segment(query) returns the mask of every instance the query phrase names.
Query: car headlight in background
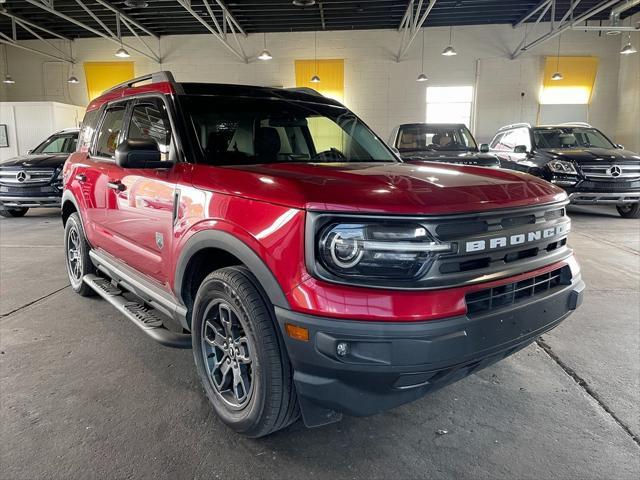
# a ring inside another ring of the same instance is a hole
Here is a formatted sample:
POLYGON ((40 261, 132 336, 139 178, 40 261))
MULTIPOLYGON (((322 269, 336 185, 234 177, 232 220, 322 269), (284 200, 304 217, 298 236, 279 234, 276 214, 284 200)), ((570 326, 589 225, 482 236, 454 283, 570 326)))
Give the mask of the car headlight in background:
POLYGON ((549 162, 548 161, 547 165, 550 170, 555 173, 565 174, 572 175, 577 175, 577 171, 573 163, 568 161, 558 160, 553 160, 549 162))
POLYGON ((337 223, 333 222, 324 226, 317 236, 317 256, 322 267, 335 276, 343 278, 361 278, 409 280, 415 278, 430 264, 434 254, 451 251, 452 245, 448 243, 439 243, 434 240, 424 226, 414 223, 337 223))

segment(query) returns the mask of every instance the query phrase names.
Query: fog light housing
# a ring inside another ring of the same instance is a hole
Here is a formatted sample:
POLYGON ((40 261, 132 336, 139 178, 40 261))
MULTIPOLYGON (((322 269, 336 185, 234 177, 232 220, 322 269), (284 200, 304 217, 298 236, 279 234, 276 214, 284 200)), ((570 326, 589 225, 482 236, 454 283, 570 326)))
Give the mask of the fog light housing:
POLYGON ((336 353, 337 355, 342 357, 346 356, 349 352, 349 344, 346 342, 339 342, 336 346, 336 353))

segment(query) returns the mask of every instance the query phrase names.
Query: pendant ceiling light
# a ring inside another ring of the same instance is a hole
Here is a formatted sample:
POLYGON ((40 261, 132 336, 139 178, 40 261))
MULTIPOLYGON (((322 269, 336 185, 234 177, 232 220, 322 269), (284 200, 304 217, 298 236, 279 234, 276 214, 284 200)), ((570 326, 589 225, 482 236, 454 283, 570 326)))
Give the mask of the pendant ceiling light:
POLYGON ((118 40, 120 41, 120 48, 115 52, 115 56, 119 58, 129 58, 130 56, 129 52, 123 47, 121 32, 120 23, 120 15, 116 13, 116 27, 118 40))
POLYGON ((315 83, 320 83, 320 78, 318 75, 317 51, 317 32, 314 32, 314 55, 315 73, 310 80, 310 82, 315 83))
POLYGON ((264 47, 263 51, 262 51, 258 57, 258 59, 265 61, 271 60, 273 58, 269 51, 267 50, 266 43, 266 33, 264 33, 263 41, 264 47))
MULTIPOLYGON (((631 40, 631 31, 629 31, 627 44, 621 49, 620 54, 623 55, 628 55, 632 54, 637 53, 637 49, 632 45, 631 40)), ((631 26, 631 17, 629 17, 629 26, 631 26)))
POLYGON ((315 0, 293 0, 292 2, 294 6, 303 7, 309 7, 315 5, 315 0))
POLYGON ((6 73, 4 78, 3 81, 4 84, 15 84, 15 82, 9 73, 8 59, 7 54, 7 46, 5 43, 4 48, 4 61, 5 71, 6 73))
POLYGON ((145 0, 127 0, 124 2, 126 6, 132 8, 145 8, 148 6, 148 2, 145 0))
POLYGON ((71 62, 70 75, 66 81, 70 84, 78 84, 79 82, 78 78, 75 76, 73 74, 74 65, 73 60, 73 45, 72 41, 69 41, 70 53, 71 62))
POLYGON ((442 55, 445 56, 454 56, 458 54, 452 44, 452 31, 453 27, 451 25, 450 27, 450 34, 449 45, 443 50, 442 55))
POLYGON ((421 62, 421 72, 418 76, 416 80, 418 82, 424 82, 428 80, 428 77, 425 75, 424 70, 424 59, 425 37, 425 30, 423 29, 422 41, 421 62))
POLYGON ((563 79, 563 75, 560 73, 559 68, 560 51, 561 39, 561 35, 559 35, 558 38, 557 62, 556 68, 556 72, 551 76, 551 80, 558 81, 563 79))

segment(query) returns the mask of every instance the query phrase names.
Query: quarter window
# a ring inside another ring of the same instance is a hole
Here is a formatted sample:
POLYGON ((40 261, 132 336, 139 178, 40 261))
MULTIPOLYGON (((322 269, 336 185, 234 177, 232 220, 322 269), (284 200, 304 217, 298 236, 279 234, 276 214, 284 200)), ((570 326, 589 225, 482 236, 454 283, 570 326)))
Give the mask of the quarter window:
POLYGON ((115 151, 119 141, 120 135, 123 125, 125 110, 124 106, 119 106, 106 111, 97 139, 95 153, 97 156, 111 158, 115 158, 115 151))

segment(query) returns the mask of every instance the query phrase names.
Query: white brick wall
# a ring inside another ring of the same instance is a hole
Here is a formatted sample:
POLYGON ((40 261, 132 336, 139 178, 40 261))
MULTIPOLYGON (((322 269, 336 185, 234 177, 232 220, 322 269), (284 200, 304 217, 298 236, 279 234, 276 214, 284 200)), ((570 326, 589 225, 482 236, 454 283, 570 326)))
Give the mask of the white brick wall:
MULTIPOLYGON (((399 48, 400 33, 387 30, 338 32, 318 32, 318 58, 345 58, 345 102, 385 139, 396 124, 408 121, 423 121, 425 117, 425 90, 427 85, 476 85, 478 92, 477 116, 475 120, 476 134, 480 141, 487 141, 500 125, 520 121, 536 122, 538 96, 543 63, 540 57, 555 54, 557 42, 551 41, 513 61, 508 58, 510 52, 522 39, 523 29, 514 30, 510 25, 490 25, 454 28, 454 44, 460 55, 453 58, 439 55, 448 42, 449 28, 426 28, 425 71, 430 80, 426 83, 414 82, 420 68, 421 36, 417 37, 404 62, 396 63, 393 57, 399 48), (524 103, 521 110, 521 92, 525 92, 524 103)), ((244 65, 210 35, 164 36, 161 41, 163 64, 158 65, 144 57, 132 56, 138 75, 161 69, 171 70, 178 81, 198 81, 291 87, 295 84, 294 59, 313 59, 313 33, 267 34, 267 44, 275 59, 268 62, 254 61, 244 65)), ((0 99, 5 95, 7 100, 53 100, 86 105, 87 97, 81 63, 85 61, 115 61, 114 52, 117 46, 103 39, 83 39, 74 41, 74 51, 79 64, 73 73, 81 79, 81 84, 68 86, 65 82, 63 96, 53 98, 44 94, 43 64, 47 59, 20 50, 9 48, 9 60, 12 74, 17 83, 0 91, 0 99)), ((563 35, 561 54, 566 55, 597 55, 601 60, 589 120, 615 137, 618 105, 619 38, 576 31, 570 31, 563 35)), ((262 48, 262 35, 251 35, 242 42, 248 55, 257 55, 262 48)), ((549 27, 541 24, 537 30, 541 32, 549 27)), ((135 44, 135 38, 125 40, 135 44)))

